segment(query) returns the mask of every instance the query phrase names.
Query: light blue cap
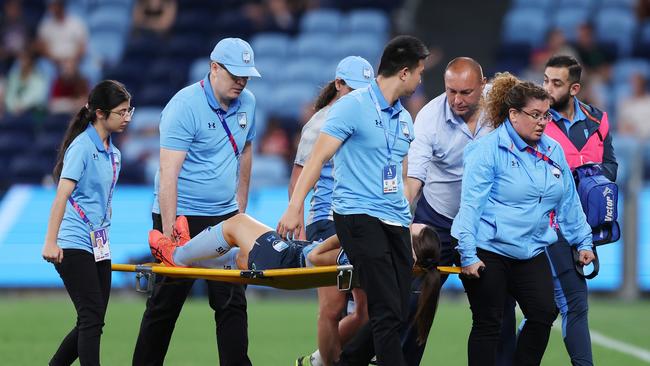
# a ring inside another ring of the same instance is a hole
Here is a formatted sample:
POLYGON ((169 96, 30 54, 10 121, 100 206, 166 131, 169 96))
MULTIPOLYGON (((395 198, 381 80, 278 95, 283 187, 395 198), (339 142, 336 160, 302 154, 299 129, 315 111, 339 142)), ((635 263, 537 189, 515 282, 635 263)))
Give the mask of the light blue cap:
POLYGON ((225 38, 217 43, 210 55, 210 60, 224 65, 231 74, 241 77, 259 77, 261 76, 254 65, 254 53, 250 45, 244 40, 237 38, 225 38))
POLYGON ((344 80, 346 84, 353 89, 357 89, 367 87, 374 78, 374 72, 373 68, 369 62, 363 58, 358 56, 349 56, 340 61, 336 69, 336 78, 344 80))

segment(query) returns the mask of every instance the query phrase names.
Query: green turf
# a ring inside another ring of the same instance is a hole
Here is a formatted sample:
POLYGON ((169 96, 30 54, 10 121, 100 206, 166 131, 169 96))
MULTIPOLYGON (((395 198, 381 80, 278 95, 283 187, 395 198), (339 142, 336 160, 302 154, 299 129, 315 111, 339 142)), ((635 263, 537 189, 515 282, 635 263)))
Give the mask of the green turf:
MULTIPOLYGON (((27 365, 46 364, 59 342, 71 327, 74 320, 74 310, 68 299, 62 296, 47 297, 43 296, 0 298, 0 365, 27 365)), ((292 299, 288 300, 251 300, 249 306, 250 357, 255 365, 293 365, 294 358, 315 348, 315 330, 316 302, 309 300, 292 299)), ((206 300, 191 300, 186 304, 176 328, 166 360, 168 365, 217 365, 217 360, 212 313, 206 300)), ((469 331, 470 317, 468 305, 461 296, 460 300, 446 300, 442 302, 428 344, 423 365, 444 364, 449 366, 466 364, 466 339, 469 331)), ((591 300, 591 330, 650 351, 650 305, 648 301, 628 304, 616 301, 591 300)), ((110 304, 102 341, 102 362, 107 365, 129 365, 144 305, 143 298, 114 296, 110 304)), ((602 365, 648 365, 638 359, 594 344, 595 363, 602 365)), ((570 365, 558 330, 553 333, 542 365, 570 365)))

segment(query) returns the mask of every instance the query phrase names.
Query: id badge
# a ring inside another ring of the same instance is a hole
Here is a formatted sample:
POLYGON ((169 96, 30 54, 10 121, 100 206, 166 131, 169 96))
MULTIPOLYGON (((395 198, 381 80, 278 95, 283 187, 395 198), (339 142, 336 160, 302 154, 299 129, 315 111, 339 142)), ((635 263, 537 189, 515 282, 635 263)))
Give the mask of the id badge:
POLYGON ((388 165, 383 168, 382 178, 383 177, 383 194, 392 193, 396 193, 398 190, 397 184, 396 169, 396 165, 388 165))
POLYGON ((90 234, 91 241, 93 248, 94 257, 96 262, 107 260, 111 259, 109 243, 108 234, 105 228, 100 229, 91 231, 90 234))

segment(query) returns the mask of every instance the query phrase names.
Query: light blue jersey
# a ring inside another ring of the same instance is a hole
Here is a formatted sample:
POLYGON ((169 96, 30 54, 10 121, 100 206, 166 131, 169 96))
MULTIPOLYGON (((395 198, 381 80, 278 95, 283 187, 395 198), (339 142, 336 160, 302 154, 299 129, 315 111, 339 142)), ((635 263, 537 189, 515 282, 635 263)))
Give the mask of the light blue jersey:
POLYGON ((333 211, 341 215, 358 214, 365 214, 375 217, 388 223, 406 226, 410 225, 411 215, 403 189, 402 164, 414 135, 412 118, 398 100, 393 106, 388 105, 377 84, 374 80, 370 87, 355 90, 338 100, 330 110, 322 132, 340 140, 342 144, 334 157, 334 188, 332 200, 333 211), (384 194, 384 168, 391 164, 397 171, 389 172, 397 179, 397 189, 393 192, 384 194), (381 114, 381 118, 373 98, 377 103, 381 114), (389 146, 391 153, 389 157, 389 146))
MULTIPOLYGON (((74 139, 65 152, 61 175, 61 179, 69 179, 75 181, 76 185, 71 196, 84 212, 95 229, 110 227, 111 212, 109 207, 107 213, 107 202, 113 178, 113 168, 110 154, 113 153, 116 166, 116 180, 120 171, 121 154, 109 137, 109 151, 106 150, 102 141, 94 127, 90 123, 86 130, 74 139)), ((57 237, 57 244, 64 249, 81 249, 92 253, 92 246, 90 238, 91 227, 84 222, 77 211, 67 202, 64 214, 57 237)))
POLYGON ((541 253, 545 247, 557 242, 557 234, 551 222, 551 212, 555 211, 556 218, 562 233, 568 242, 576 244, 579 250, 592 248, 592 235, 579 201, 571 172, 559 144, 544 134, 537 145, 538 151, 546 155, 560 167, 558 168, 524 150, 527 145, 515 131, 507 119, 501 126, 485 137, 469 144, 464 152, 464 170, 460 209, 453 223, 451 234, 460 241, 457 248, 460 254, 462 267, 478 262, 476 247, 514 259, 529 259, 541 253))
MULTIPOLYGON (((178 183, 177 215, 196 216, 215 216, 228 214, 238 209, 236 198, 238 167, 239 163, 227 134, 221 123, 216 111, 224 114, 226 123, 230 129, 240 154, 247 142, 252 141, 255 136, 255 99, 252 93, 244 89, 238 99, 232 101, 227 111, 223 111, 214 97, 208 75, 204 80, 191 85, 179 91, 168 103, 161 114, 160 133, 160 146, 165 149, 188 152, 179 174, 178 183)), ((152 211, 160 214, 159 199, 159 171, 155 178, 155 197, 152 211)))

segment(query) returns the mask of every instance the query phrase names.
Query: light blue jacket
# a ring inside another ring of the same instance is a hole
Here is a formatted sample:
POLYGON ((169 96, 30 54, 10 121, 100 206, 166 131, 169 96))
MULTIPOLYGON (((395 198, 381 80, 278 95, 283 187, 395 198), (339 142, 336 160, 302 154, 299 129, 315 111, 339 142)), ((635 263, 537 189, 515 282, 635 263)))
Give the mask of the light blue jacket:
POLYGON ((530 259, 542 252, 545 247, 557 241, 557 234, 550 221, 551 212, 555 211, 557 223, 568 242, 578 246, 578 250, 592 250, 592 236, 577 195, 573 178, 560 145, 544 134, 536 147, 558 165, 559 169, 525 151, 526 144, 514 130, 508 119, 501 126, 485 137, 469 144, 465 149, 460 211, 454 219, 451 234, 460 241, 456 249, 460 252, 462 266, 467 266, 478 262, 476 247, 514 259, 530 259))

